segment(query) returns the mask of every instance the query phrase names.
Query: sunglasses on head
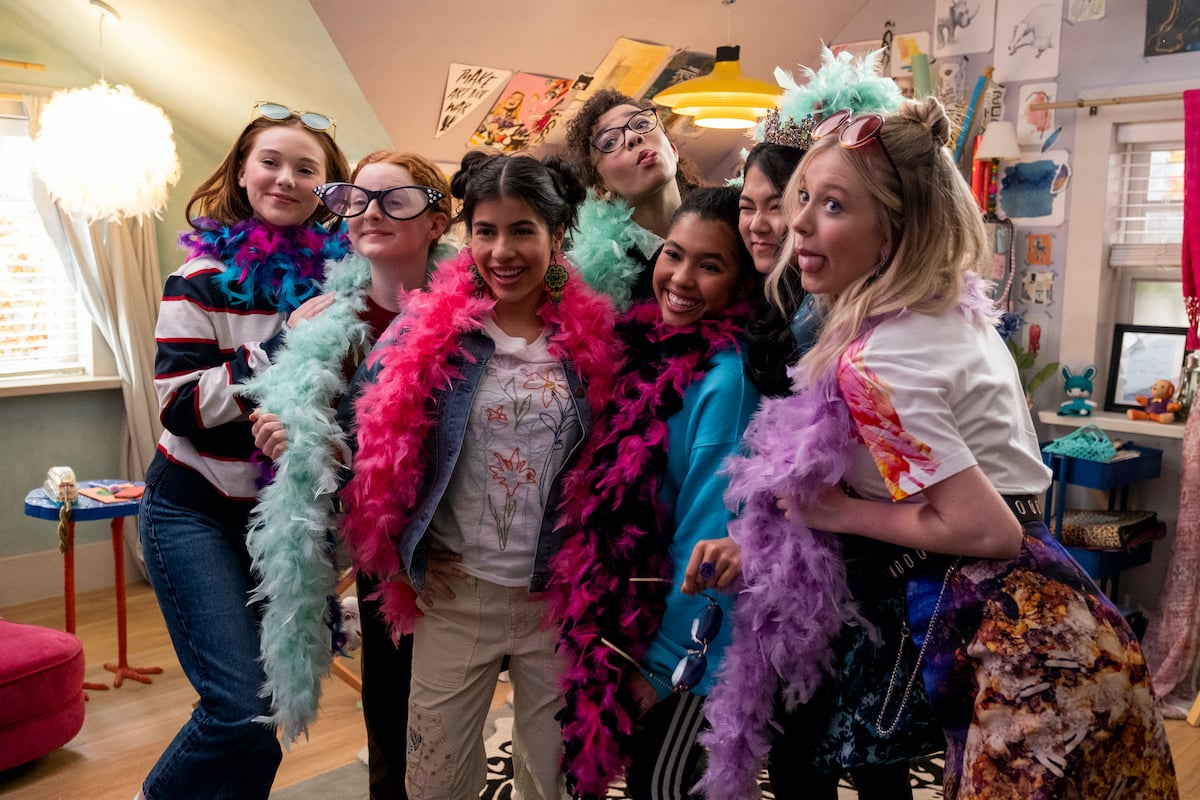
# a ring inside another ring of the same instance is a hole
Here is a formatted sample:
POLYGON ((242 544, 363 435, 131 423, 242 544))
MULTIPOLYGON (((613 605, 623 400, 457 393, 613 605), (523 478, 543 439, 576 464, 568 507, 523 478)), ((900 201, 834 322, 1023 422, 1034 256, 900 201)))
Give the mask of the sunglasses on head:
POLYGON ((327 132, 331 138, 336 138, 336 122, 324 114, 308 111, 296 111, 282 104, 268 101, 259 101, 253 106, 251 120, 257 117, 263 117, 278 121, 286 120, 295 116, 303 125, 311 130, 319 132, 327 132))
MULTIPOLYGON (((723 610, 714 597, 702 591, 700 595, 709 602, 693 619, 691 627, 691 637, 699 649, 689 650, 680 660, 673 671, 668 688, 677 693, 685 693, 691 691, 703 678, 707 670, 707 647, 717 638, 723 623, 723 610)), ((640 664, 629 655, 603 637, 602 643, 640 669, 644 675, 665 687, 667 683, 640 664)), ((663 582, 671 582, 664 579, 635 579, 636 580, 663 582)))
POLYGON ((884 143, 881 134, 885 119, 880 114, 864 113, 853 116, 849 110, 843 109, 830 114, 813 127, 811 137, 814 142, 837 133, 840 146, 846 149, 858 149, 873 141, 876 141, 899 180, 900 173, 884 143))
POLYGON ((381 211, 390 218, 401 221, 415 218, 446 197, 443 193, 430 187, 413 185, 399 186, 381 190, 369 190, 350 183, 334 182, 315 187, 313 191, 327 208, 336 215, 346 218, 356 217, 366 212, 372 200, 377 200, 381 211))

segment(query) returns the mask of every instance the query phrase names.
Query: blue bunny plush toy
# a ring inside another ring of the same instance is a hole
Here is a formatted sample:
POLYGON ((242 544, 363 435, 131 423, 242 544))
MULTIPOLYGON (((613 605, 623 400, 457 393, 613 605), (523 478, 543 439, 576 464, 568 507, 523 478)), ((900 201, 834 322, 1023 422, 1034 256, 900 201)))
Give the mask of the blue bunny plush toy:
POLYGON ((1061 372, 1065 381, 1064 388, 1069 399, 1061 404, 1057 414, 1061 416, 1091 416, 1096 403, 1088 399, 1093 391, 1093 383, 1092 379, 1096 373, 1095 366, 1089 366, 1080 374, 1072 374, 1069 367, 1064 366, 1061 372))

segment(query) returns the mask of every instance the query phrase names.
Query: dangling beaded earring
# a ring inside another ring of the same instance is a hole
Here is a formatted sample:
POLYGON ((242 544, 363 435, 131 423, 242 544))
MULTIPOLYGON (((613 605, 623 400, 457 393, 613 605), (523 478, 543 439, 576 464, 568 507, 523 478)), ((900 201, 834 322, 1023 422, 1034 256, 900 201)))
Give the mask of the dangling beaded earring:
POLYGON ((480 272, 475 264, 471 264, 468 269, 475 288, 477 292, 481 293, 486 290, 486 283, 480 272))
POLYGON ((565 267, 556 261, 552 261, 548 268, 544 278, 544 282, 551 299, 556 303, 560 302, 562 298, 562 291, 569 279, 569 274, 565 267))

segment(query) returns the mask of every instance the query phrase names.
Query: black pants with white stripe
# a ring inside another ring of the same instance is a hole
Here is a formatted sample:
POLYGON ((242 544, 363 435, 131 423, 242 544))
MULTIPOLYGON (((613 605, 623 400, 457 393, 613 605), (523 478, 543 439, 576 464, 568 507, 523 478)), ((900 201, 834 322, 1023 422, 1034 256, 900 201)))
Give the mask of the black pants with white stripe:
POLYGON ((640 729, 635 732, 632 745, 633 758, 627 773, 627 791, 632 800, 680 800, 701 797, 688 791, 701 778, 704 767, 704 750, 696 741, 698 733, 707 726, 703 713, 704 697, 688 693, 672 695, 652 708, 640 721, 640 729))

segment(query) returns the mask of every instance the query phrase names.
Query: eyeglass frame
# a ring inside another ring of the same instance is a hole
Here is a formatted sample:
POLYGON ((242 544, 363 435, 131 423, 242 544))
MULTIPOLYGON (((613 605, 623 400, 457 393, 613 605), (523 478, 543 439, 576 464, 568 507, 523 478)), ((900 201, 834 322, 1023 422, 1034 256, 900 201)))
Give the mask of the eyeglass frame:
POLYGON ((294 117, 298 119, 304 127, 315 132, 323 132, 328 134, 330 138, 336 141, 337 122, 330 117, 320 112, 310 111, 297 111, 284 104, 273 101, 257 101, 252 108, 250 121, 253 122, 255 118, 263 117, 277 121, 285 121, 294 117), (274 106, 289 112, 287 116, 279 117, 262 112, 263 107, 274 106), (314 124, 305 117, 315 117, 325 121, 326 125, 314 124))
POLYGON ((605 156, 618 151, 626 144, 626 132, 631 130, 630 125, 634 119, 641 117, 649 112, 654 123, 644 131, 633 131, 639 135, 647 134, 660 127, 661 123, 656 107, 651 106, 637 111, 630 115, 623 125, 603 129, 594 135, 589 141, 589 145, 605 156), (603 135, 612 131, 621 131, 621 142, 610 150, 603 150, 596 143, 603 135))
POLYGON ((815 142, 837 133, 839 145, 844 149, 852 150, 860 148, 872 141, 876 141, 892 169, 898 181, 902 184, 901 173, 889 152, 881 135, 886 120, 882 115, 870 112, 854 114, 847 109, 839 109, 812 126, 811 139, 815 142), (845 135, 856 123, 870 121, 877 121, 876 127, 859 139, 847 141, 845 135))
MULTIPOLYGON (((681 659, 672 672, 670 683, 665 681, 605 637, 600 638, 601 643, 638 668, 647 678, 674 693, 683 694, 691 691, 703 678, 707 671, 707 648, 719 634, 724 622, 724 612, 716 598, 706 592, 696 593, 705 598, 710 604, 698 612, 692 621, 693 633, 693 641, 702 648, 698 650, 689 649, 681 659), (695 629, 703 614, 710 613, 714 608, 717 616, 711 640, 703 641, 696 636, 695 629), (692 685, 685 686, 682 682, 682 673, 686 667, 695 663, 700 663, 700 670, 692 685)), ((674 583, 664 578, 631 578, 630 582, 653 582, 674 583)))
POLYGON ((372 201, 376 201, 382 214, 391 219, 398 221, 405 221, 415 219, 419 217, 446 197, 444 193, 431 187, 420 185, 400 185, 381 190, 370 190, 349 182, 329 182, 316 187, 312 190, 326 209, 343 219, 348 219, 360 216, 366 213, 372 201), (383 199, 386 194, 399 189, 419 189, 424 192, 427 200, 426 205, 414 215, 406 217, 397 217, 387 211, 383 199), (341 214, 335 211, 326 204, 325 195, 335 187, 350 187, 363 193, 368 197, 361 211, 349 214, 341 214))

